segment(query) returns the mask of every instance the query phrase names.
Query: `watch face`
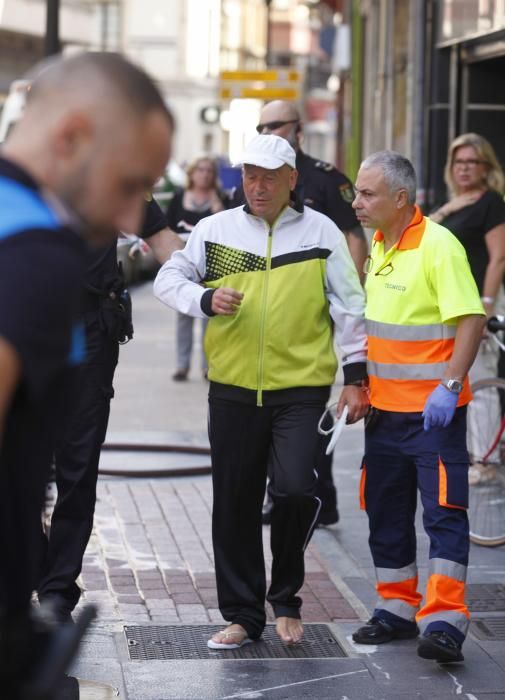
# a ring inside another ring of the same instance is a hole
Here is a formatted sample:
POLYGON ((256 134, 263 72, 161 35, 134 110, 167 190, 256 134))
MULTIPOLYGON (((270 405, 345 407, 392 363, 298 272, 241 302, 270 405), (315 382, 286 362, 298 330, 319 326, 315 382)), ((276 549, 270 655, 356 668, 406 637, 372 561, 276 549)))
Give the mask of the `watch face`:
POLYGON ((462 391, 463 387, 462 383, 455 379, 449 379, 446 383, 446 387, 452 392, 456 393, 460 393, 462 391))

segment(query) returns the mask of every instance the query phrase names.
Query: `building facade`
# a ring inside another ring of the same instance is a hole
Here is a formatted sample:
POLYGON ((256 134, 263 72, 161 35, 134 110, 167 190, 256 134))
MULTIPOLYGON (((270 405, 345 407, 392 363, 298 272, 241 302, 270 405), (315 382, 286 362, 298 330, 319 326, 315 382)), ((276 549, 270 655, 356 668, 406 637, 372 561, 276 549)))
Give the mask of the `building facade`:
POLYGON ((468 131, 480 133, 493 144, 501 161, 505 166, 505 135, 501 124, 505 109, 505 89, 502 77, 505 69, 505 0, 353 0, 347 0, 344 11, 353 27, 352 68, 344 82, 350 94, 343 104, 343 141, 350 172, 354 174, 361 158, 383 148, 399 150, 413 161, 418 177, 418 202, 428 211, 446 198, 443 175, 448 145, 455 136, 468 131))
MULTIPOLYGON (((46 0, 0 0, 0 102, 6 97, 12 81, 19 78, 43 57, 46 16, 46 0)), ((92 44, 95 28, 95 10, 93 4, 84 0, 61 0, 60 19, 60 34, 63 48, 81 47, 86 48, 92 44)))

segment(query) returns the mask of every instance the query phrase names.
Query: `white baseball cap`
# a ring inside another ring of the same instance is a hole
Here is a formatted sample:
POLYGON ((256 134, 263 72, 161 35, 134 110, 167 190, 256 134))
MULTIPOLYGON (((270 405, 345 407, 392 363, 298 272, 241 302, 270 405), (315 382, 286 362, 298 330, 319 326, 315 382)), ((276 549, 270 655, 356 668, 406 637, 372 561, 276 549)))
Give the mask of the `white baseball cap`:
POLYGON ((286 164, 295 170, 296 164, 296 153, 287 140, 281 137, 271 134, 262 134, 253 138, 246 147, 238 165, 248 164, 272 170, 279 168, 286 164))

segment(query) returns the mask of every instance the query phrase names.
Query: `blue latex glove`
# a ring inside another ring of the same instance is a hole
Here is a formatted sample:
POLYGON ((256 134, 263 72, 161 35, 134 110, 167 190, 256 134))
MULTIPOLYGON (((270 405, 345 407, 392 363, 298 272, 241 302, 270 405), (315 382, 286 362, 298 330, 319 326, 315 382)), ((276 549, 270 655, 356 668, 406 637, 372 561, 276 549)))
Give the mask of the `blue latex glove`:
POLYGON ((427 431, 433 428, 438 428, 447 427, 452 420, 455 412, 459 396, 457 393, 451 392, 442 385, 440 383, 430 395, 427 400, 422 414, 424 418, 424 430, 427 431))

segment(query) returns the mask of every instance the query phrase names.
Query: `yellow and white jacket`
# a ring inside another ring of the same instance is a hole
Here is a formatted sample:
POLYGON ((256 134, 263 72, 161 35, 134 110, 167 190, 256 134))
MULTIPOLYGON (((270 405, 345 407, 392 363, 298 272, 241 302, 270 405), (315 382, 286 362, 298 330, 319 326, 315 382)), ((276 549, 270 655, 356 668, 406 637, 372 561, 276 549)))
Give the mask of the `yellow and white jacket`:
POLYGON ((364 295, 343 234, 329 218, 311 209, 293 204, 283 210, 271 228, 264 220, 251 214, 247 206, 221 212, 200 221, 192 232, 184 250, 179 251, 160 269, 154 284, 154 292, 158 299, 183 313, 198 317, 210 316, 205 342, 211 382, 242 390, 242 395, 252 394, 259 406, 271 392, 312 387, 329 387, 333 383, 337 366, 330 315, 334 322, 346 383, 365 377, 366 337, 364 318, 364 295), (234 316, 213 315, 211 309, 212 290, 220 287, 230 287, 245 294, 241 306, 234 316))

